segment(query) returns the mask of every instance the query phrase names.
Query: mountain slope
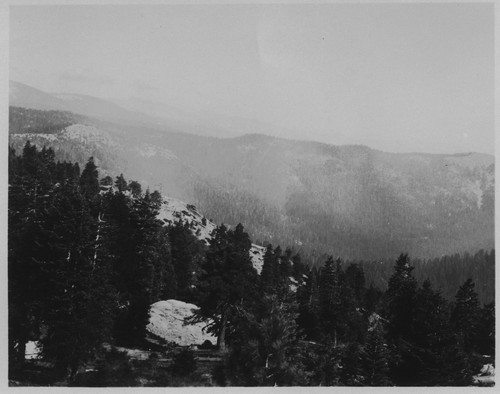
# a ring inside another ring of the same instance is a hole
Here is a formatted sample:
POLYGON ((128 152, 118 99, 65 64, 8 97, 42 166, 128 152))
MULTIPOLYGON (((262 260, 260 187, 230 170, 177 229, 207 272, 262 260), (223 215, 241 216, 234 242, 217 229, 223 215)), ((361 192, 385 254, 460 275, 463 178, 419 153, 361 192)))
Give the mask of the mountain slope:
POLYGON ((11 134, 11 144, 19 150, 28 138, 40 146, 44 144, 55 146, 58 157, 79 161, 82 165, 91 154, 98 159, 101 173, 115 175, 121 172, 140 182, 175 198, 192 202, 217 223, 235 224, 242 222, 254 240, 292 246, 316 262, 323 252, 351 259, 373 260, 380 258, 392 258, 405 250, 415 257, 424 258, 494 247, 494 158, 488 155, 471 153, 453 155, 395 154, 378 151, 362 146, 333 146, 322 143, 294 141, 254 134, 233 138, 220 139, 133 125, 116 124, 88 119, 87 124, 68 126, 55 135, 11 134), (94 135, 104 136, 99 141, 94 135))
MULTIPOLYGON (((201 241, 208 245, 212 237, 212 233, 216 228, 215 224, 200 214, 194 205, 185 203, 177 199, 168 197, 164 197, 158 218, 168 224, 172 224, 179 221, 184 224, 188 224, 194 236, 201 241)), ((263 259, 265 252, 265 248, 256 244, 252 244, 250 251, 250 256, 253 266, 259 274, 262 272, 263 259)))
POLYGON ((62 100, 42 91, 21 83, 13 81, 9 81, 9 105, 11 106, 28 108, 42 110, 48 110, 69 111, 70 107, 62 100))

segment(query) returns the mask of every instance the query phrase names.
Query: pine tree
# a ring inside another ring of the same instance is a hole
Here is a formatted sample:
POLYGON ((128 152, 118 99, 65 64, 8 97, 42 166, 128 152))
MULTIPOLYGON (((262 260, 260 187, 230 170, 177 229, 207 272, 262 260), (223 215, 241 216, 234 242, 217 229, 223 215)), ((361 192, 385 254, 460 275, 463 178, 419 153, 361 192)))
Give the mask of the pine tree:
POLYGON ((453 343, 453 337, 451 329, 449 325, 449 306, 439 292, 432 289, 430 282, 427 279, 417 291, 414 315, 414 335, 412 345, 413 353, 418 355, 418 362, 413 364, 413 373, 415 385, 442 385, 447 379, 443 372, 446 368, 446 360, 442 357, 453 343))
POLYGON ((82 194, 86 196, 89 200, 95 198, 99 192, 99 188, 98 171, 92 156, 88 161, 80 177, 80 186, 82 194))
POLYGON ((391 381, 389 377, 389 361, 390 353, 384 339, 383 325, 381 324, 380 320, 375 320, 372 324, 368 331, 366 342, 364 349, 362 358, 363 370, 362 374, 363 378, 362 383, 366 386, 391 386, 391 381))
POLYGON ((137 197, 136 198, 140 196, 142 192, 142 188, 140 183, 136 181, 130 181, 128 185, 128 191, 129 189, 133 197, 137 197))
POLYGON ((115 262, 116 286, 120 294, 121 312, 119 317, 115 324, 115 335, 118 341, 125 344, 139 344, 144 340, 149 319, 149 309, 151 304, 159 300, 166 292, 165 286, 167 279, 167 272, 172 273, 167 233, 162 227, 161 223, 157 218, 157 205, 151 201, 149 193, 132 200, 123 194, 119 192, 111 196, 110 213, 118 225, 119 231, 115 247, 117 257, 115 262))
POLYGON ((397 260, 394 269, 395 271, 389 280, 388 288, 385 294, 386 312, 389 321, 388 332, 389 337, 394 341, 398 341, 399 339, 410 340, 413 338, 413 320, 415 305, 417 282, 412 273, 414 267, 410 266, 410 260, 407 254, 401 254, 397 260))
POLYGON ((356 341, 348 343, 342 356, 342 367, 340 375, 340 384, 347 386, 359 386, 363 385, 363 381, 364 377, 363 375, 362 354, 362 348, 361 344, 356 341))
POLYGON ((296 305, 289 300, 279 300, 276 295, 265 296, 257 313, 245 313, 244 318, 240 319, 236 325, 234 339, 228 361, 228 366, 235 383, 253 386, 288 386, 303 384, 305 378, 302 365, 299 357, 298 338, 298 328, 296 322, 296 305))
POLYGON ((352 297, 345 283, 344 273, 341 266, 341 260, 338 259, 334 262, 332 257, 329 257, 321 271, 320 275, 319 290, 320 319, 323 335, 330 338, 335 346, 341 341, 346 340, 349 333, 349 316, 353 311, 354 307, 352 301, 352 297))
POLYGON ((480 354, 491 355, 494 359, 495 353, 495 304, 496 303, 492 302, 485 305, 481 308, 479 321, 477 333, 477 349, 480 354))
POLYGON ((213 319, 213 323, 207 329, 218 336, 217 345, 224 352, 226 348, 226 334, 245 309, 257 299, 257 274, 252 265, 249 255, 251 243, 247 233, 243 231, 243 227, 240 223, 234 230, 229 230, 223 225, 215 229, 204 261, 202 265, 202 272, 199 283, 199 303, 200 309, 197 317, 202 320, 213 319))
POLYGON ((200 266, 203 256, 203 247, 199 240, 192 234, 188 224, 178 221, 168 228, 168 233, 171 244, 171 254, 173 267, 175 271, 176 285, 176 295, 177 299, 188 302, 196 302, 196 287, 200 270, 200 266))
POLYGON ((115 185, 116 187, 119 192, 122 193, 128 190, 127 182, 126 181, 122 174, 121 174, 116 178, 115 185))
POLYGON ((113 184, 113 180, 110 175, 106 176, 100 180, 100 185, 103 186, 112 186, 113 184))
POLYGON ((361 266, 357 264, 350 264, 345 271, 345 275, 346 285, 351 288, 356 301, 356 305, 361 306, 363 303, 366 291, 365 286, 365 277, 364 272, 361 266))
POLYGON ((451 322, 455 329, 463 349, 466 353, 470 353, 475 350, 479 317, 480 312, 477 293, 475 291, 473 281, 469 278, 459 289, 455 298, 455 303, 451 317, 451 322))
POLYGON ((384 317, 388 320, 387 329, 387 335, 388 343, 392 351, 391 362, 391 378, 396 385, 413 385, 415 382, 415 370, 421 365, 413 344, 415 332, 414 331, 414 319, 416 304, 416 297, 417 283, 412 274, 414 267, 410 266, 410 261, 407 254, 401 254, 397 260, 394 269, 394 273, 389 280, 388 288, 384 296, 384 317))
POLYGON ((299 313, 298 322, 299 326, 304 332, 307 338, 311 340, 319 340, 321 335, 320 330, 320 311, 318 278, 317 270, 313 268, 308 274, 304 284, 297 289, 297 298, 299 305, 299 313))
POLYGON ((260 278, 260 283, 261 291, 265 293, 270 294, 275 291, 279 280, 279 262, 276 254, 271 244, 267 245, 265 254, 264 254, 262 270, 260 278))

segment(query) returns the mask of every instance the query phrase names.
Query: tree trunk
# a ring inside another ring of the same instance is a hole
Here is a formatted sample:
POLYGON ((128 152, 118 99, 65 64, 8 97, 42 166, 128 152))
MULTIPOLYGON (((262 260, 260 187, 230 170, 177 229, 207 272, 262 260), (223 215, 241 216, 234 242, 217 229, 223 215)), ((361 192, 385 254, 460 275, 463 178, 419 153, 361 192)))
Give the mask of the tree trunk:
POLYGON ((225 337, 227 321, 227 312, 225 309, 222 314, 221 327, 221 329, 218 337, 217 344, 218 347, 221 352, 225 352, 226 350, 225 337))

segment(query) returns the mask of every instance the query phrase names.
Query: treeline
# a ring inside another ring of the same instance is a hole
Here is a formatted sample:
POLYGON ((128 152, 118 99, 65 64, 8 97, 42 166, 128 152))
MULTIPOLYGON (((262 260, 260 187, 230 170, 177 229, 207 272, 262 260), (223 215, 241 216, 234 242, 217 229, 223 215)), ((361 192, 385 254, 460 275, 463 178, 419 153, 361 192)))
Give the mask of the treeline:
POLYGON ((418 283, 407 255, 400 255, 384 290, 366 282, 365 264, 346 264, 328 257, 321 267, 308 268, 298 253, 267 245, 261 275, 254 270, 250 257, 251 240, 241 224, 233 228, 217 226, 207 247, 196 240, 188 224, 165 225, 156 218, 161 205, 161 194, 142 190, 138 181, 127 182, 123 176, 100 178, 92 157, 81 172, 77 164, 55 161, 52 149, 38 150, 27 142, 21 155, 9 150, 9 242, 8 246, 9 336, 9 374, 12 379, 23 367, 26 343, 31 340, 39 341, 42 358, 71 383, 86 364, 104 359, 105 343, 127 346, 144 346, 150 305, 158 300, 173 298, 197 304, 201 308, 193 320, 205 321, 217 338, 222 360, 212 373, 218 385, 254 386, 321 385, 373 386, 398 385, 469 385, 483 360, 481 355, 494 355, 495 327, 494 304, 480 305, 473 280, 466 280, 456 289, 453 301, 447 301, 430 281, 418 283))
MULTIPOLYGON (((466 253, 462 254, 446 255, 438 258, 426 260, 416 259, 412 259, 412 264, 415 268, 414 275, 420 285, 426 280, 429 280, 435 288, 439 290, 444 298, 449 301, 453 300, 455 296, 457 288, 470 277, 476 284, 476 290, 480 304, 485 304, 494 301, 495 297, 495 250, 488 251, 480 250, 474 254, 466 253)), ((365 274, 367 283, 373 283, 374 286, 382 290, 387 289, 388 283, 393 270, 393 261, 344 261, 342 266, 347 267, 350 263, 355 263, 363 267, 365 274)))

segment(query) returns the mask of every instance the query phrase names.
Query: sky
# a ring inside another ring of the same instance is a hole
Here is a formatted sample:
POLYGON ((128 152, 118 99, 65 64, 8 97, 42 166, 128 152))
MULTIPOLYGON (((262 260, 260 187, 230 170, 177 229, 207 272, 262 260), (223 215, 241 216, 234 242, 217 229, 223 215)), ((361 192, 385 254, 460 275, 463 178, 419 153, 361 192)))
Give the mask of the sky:
POLYGON ((152 5, 10 6, 10 37, 9 78, 48 92, 69 92, 116 100, 133 98, 158 102, 182 110, 236 117, 273 125, 272 134, 286 138, 312 140, 334 144, 362 144, 388 152, 416 152, 439 153, 475 152, 494 153, 494 11, 492 3, 451 3, 439 4, 409 3, 343 4, 152 5))

